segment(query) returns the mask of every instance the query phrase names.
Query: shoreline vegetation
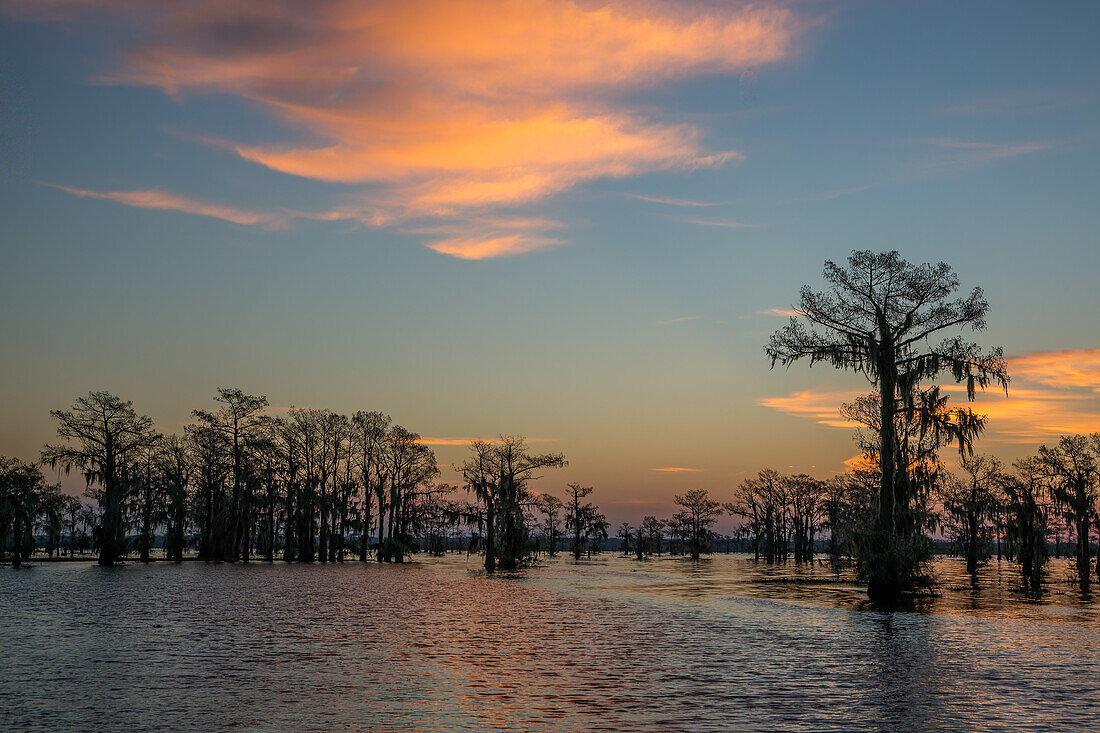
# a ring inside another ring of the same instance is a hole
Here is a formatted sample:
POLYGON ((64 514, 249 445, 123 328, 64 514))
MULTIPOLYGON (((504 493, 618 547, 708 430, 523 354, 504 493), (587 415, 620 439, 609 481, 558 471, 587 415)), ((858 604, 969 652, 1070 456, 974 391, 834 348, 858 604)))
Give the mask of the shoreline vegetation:
POLYGON ((984 350, 959 334, 984 328, 988 305, 979 287, 958 298, 959 281, 947 263, 912 265, 897 254, 856 251, 843 266, 826 261, 823 292, 803 287, 789 322, 764 347, 772 366, 819 362, 863 375, 870 392, 838 410, 861 428, 855 434, 864 458, 842 475, 826 480, 765 469, 719 496, 698 488, 675 495, 675 514, 612 526, 591 498, 594 488, 569 482, 561 496, 535 490, 534 482, 568 463, 561 453, 535 454, 518 435, 471 441, 458 486, 441 481, 435 454, 418 436, 379 412, 294 408, 273 417, 266 396, 220 387, 211 409, 196 409, 182 434, 163 435, 125 400, 107 392, 88 392, 66 410, 53 410, 59 442, 45 446, 36 463, 0 457, 0 561, 15 565, 92 553, 99 565, 159 561, 405 562, 421 552, 439 557, 455 550, 478 555, 487 571, 520 569, 538 557, 567 553, 575 560, 601 553, 614 536, 618 553, 638 559, 676 553, 696 562, 707 553, 737 548, 758 563, 849 569, 875 601, 930 593, 934 582, 928 572, 936 536, 961 558, 975 584, 979 568, 993 557, 1017 564, 1021 591, 1036 598, 1043 594, 1048 559, 1066 552, 1074 557, 1072 583, 1088 598, 1094 571, 1100 583, 1100 551, 1093 570, 1091 532, 1100 528, 1100 434, 1068 436, 1009 467, 973 449, 987 418, 949 402, 938 381, 965 384, 968 399, 989 386, 1008 390, 1009 376, 1000 348, 984 350), (87 503, 45 479, 47 470, 84 476, 87 503), (712 528, 727 514, 739 522, 734 536, 719 536, 712 528), (939 455, 948 447, 959 452, 959 472, 948 471, 939 455))

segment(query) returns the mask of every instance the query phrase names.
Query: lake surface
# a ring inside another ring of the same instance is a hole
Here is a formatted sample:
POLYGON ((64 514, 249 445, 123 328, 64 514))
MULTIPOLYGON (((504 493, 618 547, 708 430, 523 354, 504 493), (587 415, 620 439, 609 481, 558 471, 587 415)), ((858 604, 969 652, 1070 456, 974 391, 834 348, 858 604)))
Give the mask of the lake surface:
MULTIPOLYGON (((862 590, 820 568, 810 571, 759 566, 744 557, 717 555, 696 565, 671 557, 642 562, 606 556, 577 566, 560 559, 515 575, 487 576, 463 555, 400 566, 349 563, 339 566, 156 564, 103 569, 89 563, 43 563, 22 572, 0 567, 0 728, 33 731, 216 730, 523 731, 876 731, 1100 731, 1100 604, 1079 601, 1063 584, 1043 603, 1027 602, 1013 595, 1014 565, 986 567, 976 592, 953 560, 936 563, 944 595, 910 611, 877 611, 864 602, 862 590)), ((1058 561, 1051 575, 1065 574, 1065 561, 1058 561)))

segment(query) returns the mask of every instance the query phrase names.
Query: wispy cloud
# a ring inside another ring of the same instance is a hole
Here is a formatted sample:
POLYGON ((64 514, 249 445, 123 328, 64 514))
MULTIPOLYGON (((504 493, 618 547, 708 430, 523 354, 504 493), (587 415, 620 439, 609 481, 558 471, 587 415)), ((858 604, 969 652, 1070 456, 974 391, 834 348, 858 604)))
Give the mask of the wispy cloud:
POLYGON ((890 177, 878 181, 831 189, 793 200, 800 202, 818 203, 833 200, 865 191, 881 186, 899 182, 898 178, 890 177))
POLYGON ((724 205, 724 202, 712 202, 700 201, 677 198, 627 193, 623 193, 623 197, 654 203, 671 206, 695 208, 703 208, 724 205))
POLYGON ((699 319, 701 317, 697 315, 690 316, 685 316, 664 320, 657 321, 657 325, 669 325, 691 321, 699 319))
MULTIPOLYGON (((666 120, 675 110, 644 110, 628 102, 630 92, 704 74, 735 73, 788 59, 807 26, 787 2, 764 4, 712 4, 646 0, 610 0, 596 4, 573 0, 420 0, 354 3, 332 0, 298 4, 262 3, 251 0, 202 0, 186 3, 144 3, 115 0, 43 0, 19 8, 23 16, 69 19, 124 18, 136 41, 98 81, 154 87, 182 102, 193 94, 223 94, 247 100, 301 134, 276 144, 241 138, 223 144, 239 157, 284 174, 347 185, 346 201, 317 219, 355 218, 370 226, 398 224, 422 217, 461 217, 533 204, 596 179, 619 179, 656 171, 687 171, 740 159, 737 150, 707 150, 700 125, 666 120)), ((435 251, 471 260, 553 247, 551 238, 493 234, 429 242, 435 251)), ((222 210, 220 218, 244 220, 237 212, 222 210)))
POLYGON ((781 317, 789 317, 798 316, 799 312, 793 309, 773 308, 763 310, 757 312, 759 313, 757 314, 781 317))
POLYGON ((714 220, 684 217, 673 217, 678 221, 692 225, 712 227, 741 229, 739 228, 754 228, 758 225, 745 223, 734 221, 718 220, 714 220))
POLYGON ((1046 141, 998 143, 946 137, 930 137, 908 140, 907 144, 916 146, 920 152, 918 156, 901 164, 897 173, 852 185, 839 187, 792 199, 791 202, 817 203, 829 201, 885 186, 909 183, 989 164, 999 160, 1046 151, 1056 146, 1054 142, 1046 141))
POLYGON ((950 151, 950 154, 926 157, 918 166, 918 171, 929 173, 940 173, 987 163, 994 161, 1047 150, 1052 147, 1052 143, 1040 142, 995 143, 953 138, 940 138, 921 138, 913 142, 942 150, 950 151))
POLYGON ((942 113, 948 115, 997 115, 1009 113, 1020 114, 1038 114, 1072 108, 1089 103, 1093 98, 1087 95, 1071 92, 1050 93, 1045 91, 1036 93, 1005 95, 986 95, 945 108, 942 113))
POLYGON ((287 225, 288 217, 284 215, 242 209, 224 205, 205 202, 156 189, 117 191, 99 191, 58 184, 44 184, 51 187, 79 197, 106 200, 133 207, 147 209, 173 211, 223 220, 239 225, 252 226, 256 225, 272 229, 282 228, 287 225))
POLYGON ((662 473, 700 472, 701 472, 705 469, 682 467, 661 467, 659 468, 651 468, 650 471, 662 473))

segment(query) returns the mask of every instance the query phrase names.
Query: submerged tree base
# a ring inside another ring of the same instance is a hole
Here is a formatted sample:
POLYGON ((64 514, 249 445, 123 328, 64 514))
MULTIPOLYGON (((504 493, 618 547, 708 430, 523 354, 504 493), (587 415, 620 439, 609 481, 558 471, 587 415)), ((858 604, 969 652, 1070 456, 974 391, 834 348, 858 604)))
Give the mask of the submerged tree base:
POLYGON ((917 594, 927 593, 933 585, 932 577, 924 569, 931 558, 931 544, 925 536, 906 537, 880 531, 864 534, 857 542, 857 571, 861 579, 867 581, 869 598, 877 601, 894 600, 917 594))

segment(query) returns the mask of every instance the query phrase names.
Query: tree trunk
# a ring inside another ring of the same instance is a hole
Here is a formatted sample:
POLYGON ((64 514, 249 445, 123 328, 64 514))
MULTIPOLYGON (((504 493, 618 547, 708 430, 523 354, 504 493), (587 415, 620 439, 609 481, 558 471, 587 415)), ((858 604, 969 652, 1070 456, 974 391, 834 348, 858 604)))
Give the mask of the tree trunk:
POLYGON ((1076 519, 1077 541, 1077 569, 1079 577, 1079 586, 1083 595, 1089 593, 1091 571, 1090 562, 1089 531, 1090 523, 1087 514, 1076 519))
POLYGON ((978 522, 978 513, 972 509, 967 512, 967 572, 972 576, 977 573, 978 555, 978 535, 979 531, 978 522))
POLYGON ((101 528, 100 551, 98 562, 99 566, 113 566, 121 555, 124 536, 120 490, 115 472, 114 460, 110 459, 106 467, 104 485, 104 504, 101 528))
POLYGON ((894 531, 895 467, 896 438, 895 427, 896 406, 895 402, 897 377, 892 363, 888 366, 884 364, 880 366, 879 392, 880 400, 880 424, 879 428, 880 446, 880 454, 879 529, 884 535, 892 535, 894 531))
POLYGON ((318 536, 318 559, 323 563, 328 562, 327 548, 328 550, 328 516, 329 512, 328 503, 328 499, 326 487, 327 483, 327 476, 322 475, 320 486, 319 500, 320 506, 320 522, 318 536))
POLYGON ((367 558, 367 554, 369 547, 369 536, 371 521, 371 517, 369 513, 369 493, 364 493, 364 506, 360 514, 360 539, 359 560, 364 563, 367 558))
POLYGON ((496 548, 495 513, 492 501, 487 504, 486 521, 486 544, 485 569, 490 572, 496 571, 496 548))

